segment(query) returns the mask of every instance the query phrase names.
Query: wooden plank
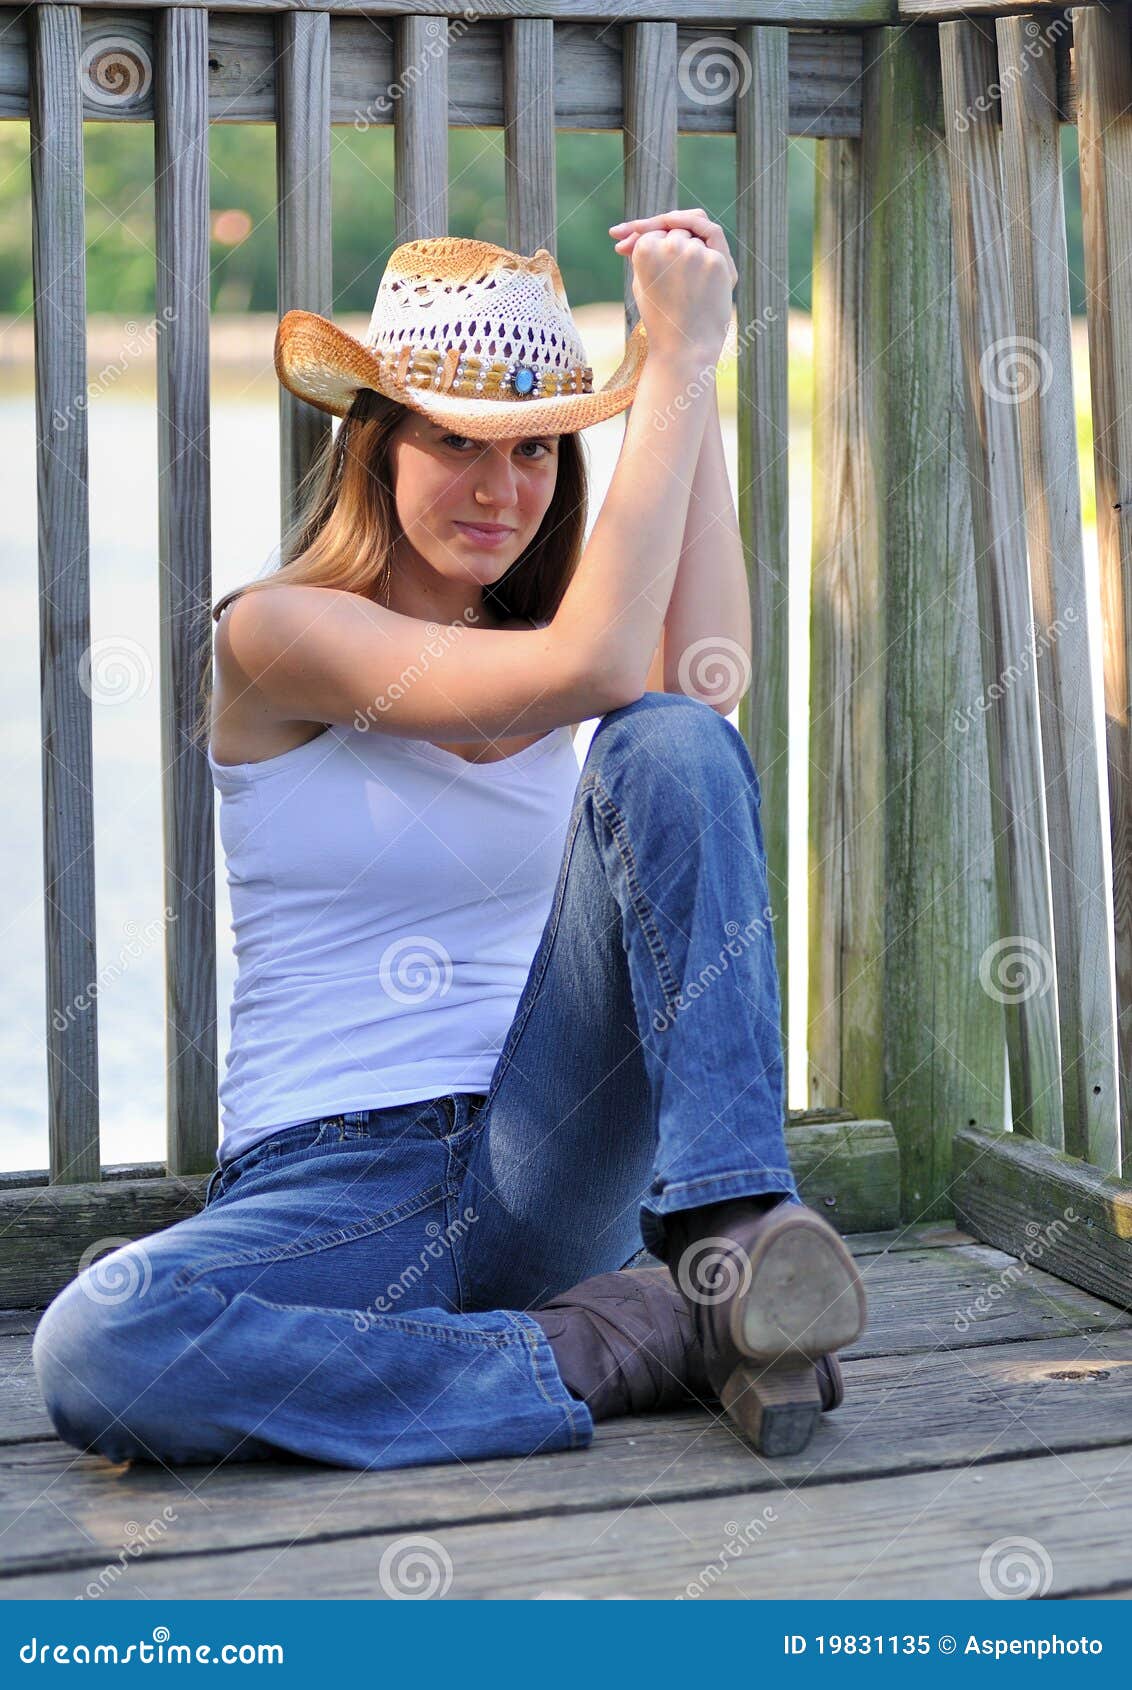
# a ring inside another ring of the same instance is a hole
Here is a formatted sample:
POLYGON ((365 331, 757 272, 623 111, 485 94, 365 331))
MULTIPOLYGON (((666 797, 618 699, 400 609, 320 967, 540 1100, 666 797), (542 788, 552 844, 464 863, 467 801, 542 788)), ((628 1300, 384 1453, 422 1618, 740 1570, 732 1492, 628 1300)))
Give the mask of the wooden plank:
POLYGON ((151 1179, 128 1179, 81 1185, 64 1184, 0 1191, 0 1305, 7 1308, 44 1307, 76 1274, 84 1252, 100 1240, 131 1241, 147 1236, 201 1210, 207 1183, 205 1175, 151 1179))
POLYGON ((854 1257, 895 1251, 947 1248, 978 1243, 973 1236, 948 1221, 934 1221, 872 1232, 853 1232, 844 1239, 854 1257))
POLYGON ((1107 907, 1097 732, 1094 711, 1076 436, 1069 285, 1054 54, 1056 38, 1071 28, 1067 18, 1003 17, 996 26, 1002 95, 1003 163, 1017 338, 1002 348, 994 370, 1003 401, 1017 406, 1025 502, 1056 954, 1065 1150, 1119 1174, 1121 1163, 1112 988, 1113 942, 1107 907))
MULTIPOLYGON (((1107 1338, 989 1347, 963 1354, 874 1359, 846 1364, 846 1402, 823 1420, 805 1453, 766 1462, 709 1409, 600 1422, 588 1451, 551 1453, 529 1460, 464 1462, 367 1473, 281 1462, 227 1463, 205 1473, 141 1463, 125 1469, 57 1442, 6 1441, 0 1449, 0 1569, 6 1577, 66 1564, 81 1590, 129 1536, 126 1522, 160 1519, 166 1506, 176 1515, 139 1558, 147 1563, 272 1544, 302 1558, 315 1539, 351 1539, 368 1557, 367 1534, 400 1530, 443 1531, 476 1523, 527 1520, 532 1541, 541 1535, 544 1515, 631 1509, 647 1514, 691 1498, 715 1498, 731 1506, 778 1500, 782 1490, 933 1470, 944 1487, 944 1471, 1017 1456, 1121 1446, 1126 1452, 1132 1393, 1132 1333, 1107 1338)), ((3 1351, 0 1343, 0 1407, 20 1411, 3 1351)))
MULTIPOLYGON (((999 1540, 1023 1535, 1037 1546, 1032 1594, 1054 1597, 1132 1576, 1132 1549, 1125 1524, 1132 1494, 1128 1445, 1004 1461, 975 1472, 962 1468, 774 1491, 673 1501, 659 1507, 557 1513, 539 1518, 446 1526, 432 1548, 435 1570, 428 1594, 456 1599, 623 1596, 654 1599, 981 1599, 1020 1592, 1000 1585, 986 1555, 999 1540)), ((169 1533, 156 1533, 151 1549, 124 1560, 120 1576, 95 1586, 102 1599, 309 1598, 312 1590, 333 1590, 336 1599, 381 1599, 406 1593, 396 1580, 400 1532, 274 1544, 198 1556, 167 1556, 157 1552, 169 1533)), ((76 1597, 92 1577, 87 1567, 12 1575, 4 1592, 12 1600, 76 1597)), ((571 1452, 572 1472, 583 1468, 593 1451, 571 1452)), ((171 1506, 187 1519, 191 1511, 181 1491, 171 1506)), ((104 1548, 101 1564, 113 1563, 120 1541, 104 1548)), ((362 1480, 347 1474, 338 1488, 346 1494, 362 1480)))
MULTIPOLYGON (((1063 0, 898 0, 898 13, 901 21, 919 21, 927 23, 963 17, 998 16, 1023 13, 1039 19, 1061 16, 1067 10, 1063 0)), ((1089 8, 1094 0, 1086 0, 1083 10, 1089 8)))
MULTIPOLYGON (((809 138, 860 133, 860 35, 855 32, 789 30, 789 133, 809 138)), ((225 10, 209 14, 209 114, 214 123, 273 122, 277 111, 273 14, 225 10)), ((598 31, 589 24, 553 23, 555 50, 554 90, 559 130, 621 129, 621 32, 617 24, 598 31)), ((395 101, 383 92, 394 83, 394 20, 331 12, 331 123, 361 129, 393 122, 395 101)), ((84 117, 100 121, 152 121, 154 89, 143 67, 153 59, 153 20, 148 10, 117 13, 97 10, 83 17, 84 50, 109 34, 134 46, 107 48, 97 94, 84 83, 84 117), (110 75, 111 67, 123 67, 127 75, 110 75)), ((477 15, 475 23, 451 31, 449 43, 449 127, 503 127, 507 20, 477 15)), ((678 26, 678 54, 687 67, 678 87, 678 126, 680 133, 733 133, 740 76, 710 84, 706 100, 699 82, 711 55, 701 26, 678 26)), ((26 119, 28 107, 27 13, 0 7, 0 118, 26 119)), ((714 35, 735 41, 731 17, 714 35)), ((539 24, 551 21, 544 17, 514 21, 539 24)))
POLYGON ((448 38, 446 25, 422 12, 400 18, 396 30, 396 84, 399 96, 395 103, 395 169, 396 245, 416 239, 440 237, 448 233, 447 133, 448 93, 448 38))
POLYGON ((556 81, 555 26, 548 18, 518 19, 504 27, 502 68, 503 78, 505 191, 507 211, 507 247, 522 254, 532 254, 541 247, 557 255, 556 81))
MULTIPOLYGON (((738 705, 738 724, 760 778, 769 894, 779 935, 787 934, 789 915, 788 815, 790 700, 788 410, 787 354, 790 292, 788 250, 788 36, 786 30, 743 25, 735 38, 745 80, 736 97, 736 317, 738 513, 744 548, 753 636, 750 684, 738 705)), ((776 958, 783 1037, 787 1037, 790 945, 777 943, 776 958)))
POLYGON ((158 571, 165 949, 167 1164, 174 1175, 203 1173, 213 1163, 218 1142, 213 788, 204 749, 196 737, 202 657, 211 651, 211 534, 209 372, 209 214, 207 80, 207 16, 203 8, 185 8, 161 14, 156 29, 155 85, 155 200, 159 566, 158 571))
POLYGON ((1022 1257, 1039 1256, 1047 1270, 1124 1308, 1132 1308, 1132 1185, 1083 1162, 1011 1134, 992 1134, 968 1129, 957 1132, 954 1143, 954 1188, 957 1220, 975 1235, 1022 1257))
MULTIPOLYGON (((286 12, 276 18, 276 143, 278 307, 280 316, 293 308, 333 316, 330 136, 330 18, 325 12, 286 12)), ((290 555, 291 528, 299 521, 299 485, 318 452, 328 447, 332 432, 330 415, 298 399, 279 384, 281 528, 288 541, 283 553, 290 555)))
POLYGON ((857 1258, 869 1303, 868 1326, 856 1343, 841 1353, 845 1357, 908 1354, 934 1349, 953 1350, 1087 1333, 1108 1333, 1132 1327, 1132 1315, 1125 1309, 1054 1277, 1045 1267, 1050 1258, 1030 1239, 1030 1258, 1021 1262, 1012 1255, 983 1245, 917 1250, 857 1258))
MULTIPOLYGON (((727 0, 721 7, 720 0, 680 0, 680 14, 691 22, 716 23, 738 20, 813 27, 843 27, 897 21, 897 0, 727 0)), ((654 0, 537 0, 530 15, 604 25, 653 19, 662 7, 654 0)), ((397 18, 403 14, 404 0, 321 0, 319 9, 330 12, 352 12, 362 8, 376 17, 397 18)), ((224 0, 224 10, 257 13, 305 9, 307 0, 224 0)), ((185 4, 186 0, 90 0, 91 10, 158 10, 185 4)), ((464 16, 469 9, 465 0, 420 0, 415 12, 422 17, 464 16)), ((474 11, 488 17, 514 17, 521 9, 515 0, 480 0, 474 11)))
MULTIPOLYGON (((625 219, 647 217, 672 208, 676 205, 677 161, 676 97, 677 93, 677 35, 675 23, 626 24, 622 34, 623 68, 623 212, 625 219)), ((629 336, 639 316, 632 290, 632 264, 624 265, 625 332, 629 336)))
POLYGON ((1004 1008, 1014 1129, 1058 1147, 1064 1136, 1051 900, 1036 691, 1032 663, 1018 673, 1018 659, 1028 649, 1031 609, 1017 408, 1003 399, 997 362, 1015 339, 1006 217, 1002 191, 999 135, 986 110, 985 90, 999 77, 993 32, 974 22, 944 22, 939 29, 960 327, 967 387, 963 416, 974 531, 983 693, 976 702, 986 727, 998 901, 998 938, 976 962, 982 990, 1004 1008))
POLYGON ((1132 413, 1132 138, 1132 34, 1128 7, 1091 9, 1075 12, 1074 33, 1078 80, 1080 170, 1093 424, 1110 838, 1113 881, 1118 1086, 1124 1177, 1132 1177, 1132 732, 1132 682, 1132 413))
POLYGON ((900 1221, 900 1156, 891 1124, 883 1121, 855 1121, 839 1123, 787 1125, 785 1135, 790 1163, 804 1201, 821 1213, 844 1234, 893 1227, 900 1221))
MULTIPOLYGON (((104 1182, 69 1187, 66 1194, 47 1184, 0 1185, 0 1307, 43 1307, 77 1272, 76 1264, 90 1244, 112 1236, 124 1242, 162 1230, 202 1207, 209 1175, 167 1176, 152 1164, 145 1168, 112 1169, 104 1182)), ((891 1128, 884 1122, 791 1121, 786 1126, 786 1142, 804 1200, 824 1212, 841 1231, 892 1226, 898 1217, 898 1160, 891 1128)))
POLYGON ((93 800, 92 699, 99 694, 101 669, 123 659, 113 639, 91 646, 90 605, 84 186, 80 61, 80 11, 76 5, 35 7, 30 18, 31 62, 30 155, 32 198, 32 279, 35 325, 35 387, 46 1007, 45 1018, 50 1172, 55 1183, 79 1184, 99 1177, 98 978, 95 919, 95 850, 93 800))

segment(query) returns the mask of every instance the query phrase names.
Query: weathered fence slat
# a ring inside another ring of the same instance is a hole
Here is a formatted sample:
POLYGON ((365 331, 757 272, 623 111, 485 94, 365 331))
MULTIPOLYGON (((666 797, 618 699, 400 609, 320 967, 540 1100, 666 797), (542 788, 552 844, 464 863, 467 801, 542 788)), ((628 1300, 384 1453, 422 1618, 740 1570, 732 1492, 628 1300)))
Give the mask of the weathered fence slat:
POLYGON ((397 31, 396 73, 395 160, 396 243, 443 236, 448 232, 448 192, 447 169, 448 147, 448 21, 416 14, 400 18, 397 31))
POLYGON ((530 255, 541 247, 557 255, 557 209, 555 35, 553 22, 544 18, 517 19, 505 27, 504 42, 505 191, 507 214, 507 245, 514 251, 530 255))
MULTIPOLYGON (((278 309, 280 317, 293 308, 331 316, 333 307, 330 142, 330 18, 325 12, 283 12, 276 19, 276 183, 278 206, 278 309)), ((302 402, 280 385, 280 486, 282 527, 285 533, 298 518, 297 489, 321 444, 331 433, 330 415, 302 402)))
POLYGON ((1078 84, 1080 169, 1091 377, 1105 723, 1113 884, 1117 1059, 1125 1175, 1132 1178, 1132 733, 1130 729, 1132 654, 1132 35, 1127 7, 1109 11, 1093 7, 1075 15, 1074 34, 1078 84))
POLYGON ((34 300, 38 518, 47 1069, 50 1174, 56 1184, 99 1180, 99 1091, 92 724, 91 701, 99 656, 91 651, 86 343, 84 184, 80 11, 76 5, 34 7, 31 20, 31 100, 32 268, 34 300))
POLYGON ((745 546, 752 631, 750 687, 739 704, 738 722, 759 774, 769 891, 773 909, 783 1034, 785 1039, 789 1001, 788 846, 790 615, 787 356, 789 323, 788 186, 788 33, 782 29, 743 25, 737 35, 741 84, 736 101, 736 261, 739 272, 736 299, 738 513, 745 546))
POLYGON ((1106 896, 1100 781, 1091 676, 1074 399, 1069 285, 1053 50, 1057 37, 1070 27, 1063 18, 1052 33, 1037 18, 1010 17, 996 23, 1002 103, 1003 157, 1017 340, 1004 348, 998 375, 1004 403, 1017 405, 1026 510, 1056 957, 1065 1150, 1108 1172, 1120 1170, 1112 991, 1112 939, 1106 896))
POLYGON ((1002 190, 999 129, 989 114, 988 93, 999 77, 993 29, 978 23, 946 22, 939 29, 955 253, 957 302, 967 390, 963 416, 971 491, 987 735, 999 908, 999 940, 975 966, 984 988, 1003 996, 1014 1129, 1057 1148, 1063 1145, 1059 1035, 1050 888, 1036 688, 1031 663, 1011 686, 1002 679, 1029 648, 1031 608, 1017 411, 998 391, 999 361, 1015 344, 1007 229, 1002 190), (1037 962, 1039 986, 1019 993, 1016 970, 1031 980, 1037 962))
POLYGON ((156 297, 157 316, 160 701, 165 909, 167 1161, 170 1174, 198 1173, 213 1165, 217 1139, 216 953, 213 790, 206 759, 194 738, 200 651, 210 629, 211 547, 209 361, 209 159, 207 101, 207 12, 195 6, 162 13, 157 28, 155 127, 156 297))

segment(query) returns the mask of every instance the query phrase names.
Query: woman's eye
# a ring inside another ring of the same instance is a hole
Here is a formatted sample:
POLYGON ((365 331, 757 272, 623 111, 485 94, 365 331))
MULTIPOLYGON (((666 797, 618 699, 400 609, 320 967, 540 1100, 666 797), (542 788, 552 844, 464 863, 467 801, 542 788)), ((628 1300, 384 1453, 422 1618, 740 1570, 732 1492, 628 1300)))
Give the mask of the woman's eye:
MULTIPOLYGON (((520 450, 533 461, 538 461, 538 456, 549 453, 550 447, 544 442, 534 439, 520 442, 520 450), (535 452, 527 453, 525 449, 529 447, 535 448, 535 452)), ((467 437, 463 437, 456 434, 449 434, 442 437, 442 444, 454 443, 454 449, 459 450, 465 445, 475 445, 476 443, 467 437)))

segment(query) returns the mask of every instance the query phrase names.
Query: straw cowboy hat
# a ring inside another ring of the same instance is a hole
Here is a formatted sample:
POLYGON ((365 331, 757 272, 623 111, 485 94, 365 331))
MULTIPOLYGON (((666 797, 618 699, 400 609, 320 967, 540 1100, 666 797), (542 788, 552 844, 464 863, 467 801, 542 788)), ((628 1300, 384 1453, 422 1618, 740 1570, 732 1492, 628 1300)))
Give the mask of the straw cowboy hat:
POLYGON ((290 309, 278 324, 273 361, 281 383, 292 393, 325 412, 343 417, 359 389, 370 388, 469 438, 489 439, 575 432, 621 412, 631 405, 646 357, 647 337, 643 322, 636 322, 617 372, 596 392, 555 258, 542 247, 529 258, 482 240, 441 237, 414 240, 394 248, 380 283, 366 337, 361 342, 321 315, 290 309))

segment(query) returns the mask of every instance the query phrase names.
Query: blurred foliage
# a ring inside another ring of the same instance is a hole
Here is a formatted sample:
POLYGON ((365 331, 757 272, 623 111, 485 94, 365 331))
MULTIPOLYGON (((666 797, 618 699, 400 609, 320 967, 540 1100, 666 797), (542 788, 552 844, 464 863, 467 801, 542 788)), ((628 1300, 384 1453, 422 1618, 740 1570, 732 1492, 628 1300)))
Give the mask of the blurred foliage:
MULTIPOLYGON (((145 316, 154 310, 153 129, 147 124, 91 122, 85 126, 88 310, 145 316)), ((213 227, 222 211, 244 212, 247 233, 233 244, 211 242, 211 304, 217 311, 276 311, 275 130, 261 124, 219 124, 210 131, 210 203, 213 227)), ((332 130, 333 310, 368 312, 394 241, 393 133, 386 125, 363 132, 338 125, 332 130)), ((606 230, 624 214, 621 137, 599 132, 561 132, 558 145, 558 255, 572 306, 621 297, 626 270, 606 230)), ((506 244, 502 132, 457 129, 449 133, 450 232, 506 244)), ((0 124, 0 313, 21 313, 31 306, 30 178, 27 123, 0 124)), ((733 137, 689 136, 680 139, 678 205, 702 205, 723 225, 734 252, 735 146, 733 137)), ((813 189, 813 142, 791 144, 789 183, 792 304, 808 309, 813 189)))

